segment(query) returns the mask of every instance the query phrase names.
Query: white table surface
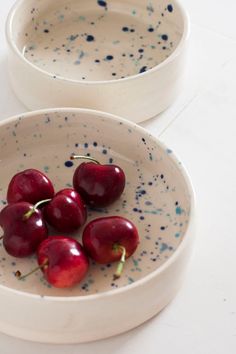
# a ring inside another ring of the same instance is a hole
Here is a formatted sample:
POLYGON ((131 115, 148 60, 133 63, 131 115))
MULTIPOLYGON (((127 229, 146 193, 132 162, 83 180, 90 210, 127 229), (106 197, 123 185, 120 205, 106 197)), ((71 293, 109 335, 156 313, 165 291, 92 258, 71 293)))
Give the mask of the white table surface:
MULTIPOLYGON (((193 181, 197 196, 198 228, 194 256, 189 267, 189 272, 184 285, 172 303, 160 314, 142 326, 125 334, 110 339, 83 345, 47 345, 23 341, 0 334, 0 354, 39 354, 43 353, 50 354, 74 353, 91 354, 140 354, 144 352, 148 354, 236 354, 236 222, 236 141, 236 0, 181 0, 190 13, 192 27, 187 82, 177 101, 165 112, 158 117, 142 124, 175 151, 187 168, 193 181)), ((7 14, 15 0, 0 0, 0 120, 27 110, 24 107, 13 94, 9 84, 6 65, 6 46, 4 32, 4 25, 7 14)))

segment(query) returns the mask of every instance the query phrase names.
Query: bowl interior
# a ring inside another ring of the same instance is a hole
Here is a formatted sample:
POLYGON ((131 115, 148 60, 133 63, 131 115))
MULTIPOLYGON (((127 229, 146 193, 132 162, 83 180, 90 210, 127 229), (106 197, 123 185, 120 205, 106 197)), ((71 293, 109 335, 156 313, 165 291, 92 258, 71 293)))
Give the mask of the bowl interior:
POLYGON ((99 1, 95 0, 59 0, 55 1, 41 0, 20 1, 14 12, 11 24, 11 35, 17 47, 27 60, 53 76, 76 80, 98 81, 124 78, 142 73, 158 65, 171 55, 178 45, 184 32, 184 20, 182 11, 176 1, 162 0, 151 2, 147 0, 131 0, 127 2, 118 0, 99 1))
MULTIPOLYGON (((60 296, 68 295, 72 296, 92 294, 102 292, 131 284, 157 269, 175 252, 182 240, 189 222, 189 217, 191 200, 189 189, 180 164, 174 158, 172 152, 161 145, 145 131, 136 126, 100 113, 85 111, 69 111, 60 110, 47 113, 28 114, 26 118, 19 117, 0 125, 0 167, 1 171, 0 188, 0 209, 6 205, 6 192, 9 181, 14 174, 27 168, 35 168, 45 172, 53 181, 57 190, 71 186, 73 173, 78 164, 69 161, 69 156, 73 153, 91 155, 103 163, 109 164, 114 163, 121 166, 125 171, 127 179, 126 187, 121 199, 107 209, 89 210, 89 220, 106 215, 121 215, 133 221, 139 231, 141 242, 135 254, 127 260, 122 277, 114 283, 113 276, 117 264, 98 265, 91 262, 89 273, 82 283, 72 289, 60 290, 51 287, 44 279, 40 271, 23 281, 18 281, 14 276, 15 270, 21 270, 24 274, 36 266, 36 258, 17 259, 8 255, 0 242, 0 283, 5 286, 34 294, 60 296)), ((82 229, 72 236, 81 240, 82 229)))

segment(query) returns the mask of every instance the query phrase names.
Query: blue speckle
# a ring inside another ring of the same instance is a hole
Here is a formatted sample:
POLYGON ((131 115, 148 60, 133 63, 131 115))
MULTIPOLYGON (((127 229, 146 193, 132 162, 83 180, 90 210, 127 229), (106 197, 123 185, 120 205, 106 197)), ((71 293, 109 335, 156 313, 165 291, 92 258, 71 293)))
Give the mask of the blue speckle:
POLYGON ((167 9, 169 12, 173 12, 173 7, 170 3, 167 7, 167 9))
POLYGON ((166 151, 169 155, 170 154, 173 152, 171 149, 167 149, 166 151))
POLYGON ((98 143, 97 145, 97 142, 94 142, 93 145, 95 147, 97 147, 98 143))
POLYGON ((88 146, 88 143, 85 143, 84 146, 86 148, 88 148, 89 144, 88 146))
POLYGON ((168 35, 164 34, 161 36, 162 40, 167 41, 168 39, 168 35))
POLYGON ((168 245, 166 243, 162 243, 160 247, 160 252, 163 252, 167 250, 168 249, 168 245))
POLYGON ((182 213, 182 211, 181 207, 176 207, 176 213, 177 215, 181 215, 182 213))
POLYGON ((154 32, 154 28, 153 27, 149 27, 151 28, 148 28, 149 33, 150 32, 154 32))
POLYGON ((122 31, 127 32, 129 31, 129 28, 128 27, 124 27, 123 26, 122 31))
POLYGON ((102 153, 105 154, 107 154, 107 150, 105 149, 103 149, 102 153))
POLYGON ((98 0, 97 2, 99 6, 103 7, 107 7, 107 5, 106 1, 98 0))
POLYGON ((109 60, 113 60, 114 57, 111 55, 107 55, 106 58, 106 60, 111 61, 109 60))
POLYGON ((176 233, 175 236, 177 238, 181 237, 180 236, 180 233, 176 233))
POLYGON ((147 71, 147 66, 143 66, 140 70, 139 73, 143 73, 147 71))
POLYGON ((95 40, 94 36, 90 35, 87 35, 87 39, 86 37, 87 42, 91 42, 95 40))
POLYGON ((72 41, 76 40, 79 36, 77 33, 76 35, 72 35, 67 38, 68 40, 72 41))
POLYGON ((73 162, 69 160, 70 161, 66 161, 65 164, 66 167, 70 168, 75 164, 73 162))
POLYGON ((162 226, 159 228, 163 231, 166 229, 164 228, 166 227, 162 226))
POLYGON ((58 16, 59 21, 63 21, 64 19, 64 15, 63 14, 58 16))

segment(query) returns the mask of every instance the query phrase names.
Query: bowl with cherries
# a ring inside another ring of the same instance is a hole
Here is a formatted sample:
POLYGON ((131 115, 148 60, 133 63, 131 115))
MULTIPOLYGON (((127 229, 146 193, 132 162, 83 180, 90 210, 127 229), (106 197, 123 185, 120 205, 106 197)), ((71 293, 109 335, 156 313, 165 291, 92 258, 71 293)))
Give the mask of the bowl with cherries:
POLYGON ((148 132, 135 124, 109 114, 96 111, 66 108, 37 111, 12 118, 0 123, 0 166, 1 170, 0 189, 0 295, 3 310, 0 321, 0 332, 34 341, 57 343, 75 343, 91 341, 112 336, 134 328, 160 312, 174 297, 184 278, 194 239, 194 192, 185 169, 172 152, 148 132))

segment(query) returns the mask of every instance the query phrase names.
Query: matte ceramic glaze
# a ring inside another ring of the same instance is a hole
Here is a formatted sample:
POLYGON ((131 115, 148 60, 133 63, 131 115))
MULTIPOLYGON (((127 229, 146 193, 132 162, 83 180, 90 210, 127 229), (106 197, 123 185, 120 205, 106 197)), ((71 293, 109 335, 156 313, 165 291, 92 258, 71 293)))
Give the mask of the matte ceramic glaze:
POLYGON ((127 3, 116 0, 102 1, 90 0, 86 1, 62 0, 51 2, 47 0, 21 0, 15 5, 7 21, 7 36, 10 49, 10 73, 13 86, 20 99, 30 108, 38 108, 44 106, 79 106, 98 109, 121 115, 137 122, 152 117, 164 109, 171 103, 178 92, 183 73, 185 45, 188 35, 188 20, 184 11, 176 1, 160 0, 154 3, 146 0, 133 0, 127 3))
MULTIPOLYGON (((142 323, 160 311, 173 298, 182 282, 191 249, 194 234, 193 223, 194 204, 192 187, 181 164, 175 158, 171 150, 166 148, 146 131, 134 124, 107 114, 93 111, 70 109, 60 109, 30 113, 10 119, 0 124, 0 167, 1 171, 0 192, 1 209, 5 206, 7 186, 10 179, 15 173, 27 168, 35 168, 45 172, 54 183, 56 190, 71 186, 73 173, 79 162, 68 160, 71 153, 91 155, 102 163, 117 164, 124 170, 127 178, 126 188, 120 199, 109 208, 89 210, 89 221, 99 216, 120 215, 131 220, 138 229, 141 241, 136 253, 127 260, 122 277, 116 281, 112 281, 116 264, 98 265, 92 262, 87 277, 78 286, 66 290, 53 288, 45 281, 40 271, 23 281, 16 280, 13 273, 19 269, 23 272, 27 272, 36 265, 35 257, 20 260, 9 256, 0 243, 0 291, 1 307, 0 330, 6 333, 30 340, 59 343, 82 342, 105 338, 128 330, 142 323)), ((81 241, 81 232, 71 235, 81 241)))

